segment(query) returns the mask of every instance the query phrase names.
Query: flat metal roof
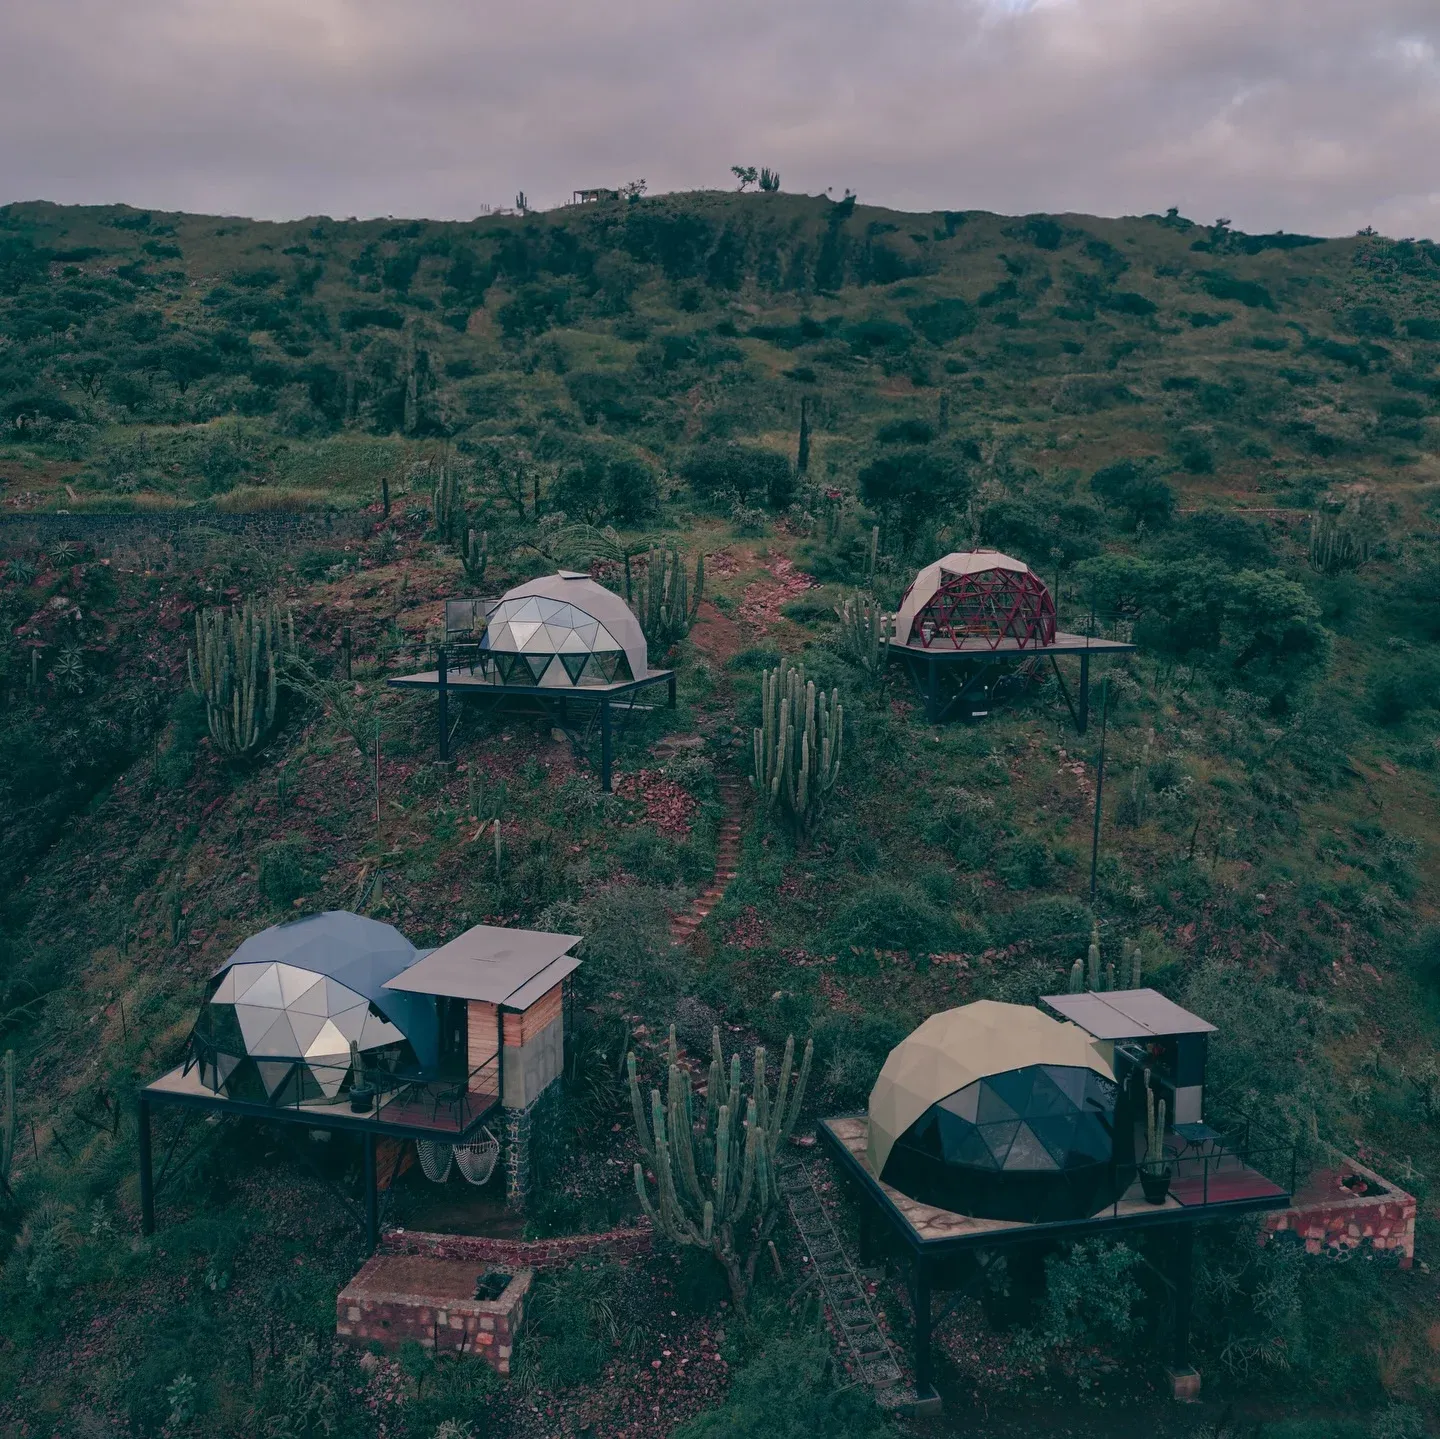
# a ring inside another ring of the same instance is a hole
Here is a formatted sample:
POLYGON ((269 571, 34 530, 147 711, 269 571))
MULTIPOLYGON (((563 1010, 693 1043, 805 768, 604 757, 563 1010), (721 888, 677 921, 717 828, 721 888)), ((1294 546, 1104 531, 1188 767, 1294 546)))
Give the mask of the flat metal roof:
POLYGON ((581 963, 567 952, 580 942, 580 936, 481 925, 477 924, 386 982, 383 988, 499 1004, 518 1009, 526 1008, 581 963))
POLYGON ((1216 1026, 1176 1004, 1151 987, 1127 990, 1043 996, 1041 1002, 1097 1039, 1112 1040, 1165 1037, 1215 1032, 1216 1026))

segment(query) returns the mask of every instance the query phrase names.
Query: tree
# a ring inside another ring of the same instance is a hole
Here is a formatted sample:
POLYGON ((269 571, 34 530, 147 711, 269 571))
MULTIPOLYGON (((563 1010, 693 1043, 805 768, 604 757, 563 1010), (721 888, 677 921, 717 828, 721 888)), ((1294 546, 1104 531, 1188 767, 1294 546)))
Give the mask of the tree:
POLYGON ((758 177, 758 172, 755 166, 741 166, 737 165, 731 167, 731 171, 739 181, 738 189, 743 192, 748 185, 757 183, 758 177))
POLYGON ((632 203, 637 202, 645 194, 647 187, 647 181, 642 178, 637 180, 632 180, 621 187, 620 194, 632 203))
POLYGON ((933 524, 964 501, 969 487, 966 476, 954 461, 927 448, 906 448, 876 459, 859 473, 859 490, 862 500, 879 514, 883 525, 908 544, 927 526, 933 524))

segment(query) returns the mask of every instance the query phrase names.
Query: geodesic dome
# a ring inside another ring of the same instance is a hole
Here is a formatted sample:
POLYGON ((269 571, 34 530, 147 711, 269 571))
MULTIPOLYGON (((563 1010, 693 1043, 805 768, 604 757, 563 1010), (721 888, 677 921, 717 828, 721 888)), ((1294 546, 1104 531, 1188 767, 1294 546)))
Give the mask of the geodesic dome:
POLYGON ((921 1202, 971 1216, 1030 1223, 1087 1217, 1114 1199, 1113 1138, 1117 1090, 1108 1045, 1029 1006, 980 1001, 932 1016, 890 1053, 871 1095, 868 1158, 872 1172, 897 1190, 921 1202))
POLYGON ((231 1098, 284 1105, 338 1099, 350 1076, 350 1043, 356 1043, 370 1065, 405 1071, 436 1064, 439 1038, 434 1002, 420 995, 388 991, 381 986, 422 956, 394 927, 349 912, 333 911, 269 928, 245 941, 215 974, 191 1036, 192 1055, 204 1085, 231 1098))
POLYGON ((638 620, 621 598, 581 573, 561 572, 522 584, 508 591, 489 612, 486 631, 480 642, 481 665, 498 683, 560 688, 598 686, 642 678, 648 673, 647 642, 638 620))
POLYGON ((1056 608, 1046 585, 1022 562, 992 549, 949 554, 921 570, 903 596, 895 621, 895 643, 941 649, 988 646, 995 649, 1001 641, 1015 641, 1023 648, 1051 644, 1056 634, 1056 608))

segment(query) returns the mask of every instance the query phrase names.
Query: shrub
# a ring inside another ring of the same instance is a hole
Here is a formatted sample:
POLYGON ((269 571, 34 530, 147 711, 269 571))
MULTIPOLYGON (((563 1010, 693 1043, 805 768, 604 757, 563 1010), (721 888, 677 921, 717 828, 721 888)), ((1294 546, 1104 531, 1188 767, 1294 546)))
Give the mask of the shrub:
POLYGON ((315 857, 299 837, 288 837, 275 843, 262 853, 259 865, 259 886, 263 895, 277 906, 287 906, 315 888, 318 882, 315 857))
POLYGON ((1044 843, 1030 837, 1023 837, 1008 844, 995 863, 996 874, 1012 889, 1043 888, 1049 883, 1053 870, 1052 857, 1044 843))
POLYGON ((829 1439, 884 1439, 893 1432, 866 1387, 854 1385, 837 1390, 829 1378, 831 1366, 828 1341, 822 1331, 768 1340, 733 1379, 723 1405, 693 1419, 675 1431, 674 1439, 799 1439, 822 1435, 829 1439))
POLYGON ((1367 699, 1376 721, 1384 725, 1398 724, 1417 711, 1435 708, 1440 704, 1440 662, 1427 655, 1420 654, 1387 661, 1371 672, 1366 685, 1367 699))
POLYGON ((721 503, 732 497, 743 503, 760 502, 775 510, 785 509, 795 498, 795 480, 789 458, 780 452, 732 443, 711 442, 692 450, 681 466, 681 473, 699 499, 712 503, 721 503))
POLYGON ((829 932, 831 947, 842 955, 855 946, 863 950, 904 951, 915 956, 951 950, 958 941, 958 929, 952 916, 933 903, 918 887, 889 880, 876 880, 858 889, 837 911, 829 932))

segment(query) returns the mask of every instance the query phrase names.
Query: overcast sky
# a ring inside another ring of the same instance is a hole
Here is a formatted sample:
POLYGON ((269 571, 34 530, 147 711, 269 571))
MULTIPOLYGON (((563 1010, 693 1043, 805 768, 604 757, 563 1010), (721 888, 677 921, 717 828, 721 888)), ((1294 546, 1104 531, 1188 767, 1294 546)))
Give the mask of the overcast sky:
POLYGON ((1368 223, 1389 234, 1440 236, 1440 0, 505 0, 0 0, 0 201, 46 199, 286 218, 320 213, 468 218, 525 190, 533 206, 550 207, 579 187, 646 178, 652 191, 726 186, 732 163, 774 166, 788 191, 855 190, 863 201, 906 208, 1141 213, 1173 206, 1206 223, 1224 214, 1242 229, 1346 234, 1368 223))

